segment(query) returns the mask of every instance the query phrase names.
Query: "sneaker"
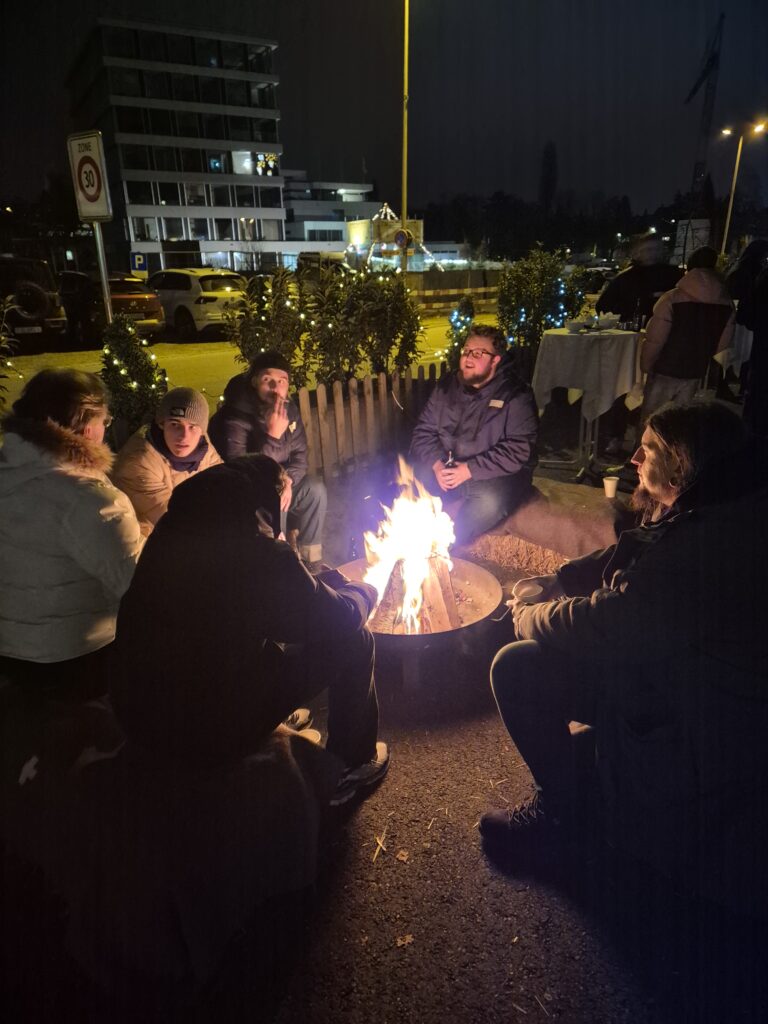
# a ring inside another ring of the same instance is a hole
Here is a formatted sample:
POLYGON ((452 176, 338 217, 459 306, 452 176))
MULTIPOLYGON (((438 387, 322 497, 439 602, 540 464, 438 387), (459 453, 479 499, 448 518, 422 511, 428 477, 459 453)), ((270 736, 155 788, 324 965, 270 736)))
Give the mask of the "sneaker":
POLYGON ((305 739, 316 745, 321 745, 322 737, 319 730, 311 728, 304 728, 298 735, 303 739, 305 739))
POLYGON ((355 768, 347 769, 342 775, 339 781, 335 792, 330 801, 331 806, 341 806, 352 800, 362 790, 372 787, 382 779, 388 770, 390 757, 387 745, 383 742, 377 742, 375 758, 355 768))
POLYGON ((298 708, 293 712, 284 720, 283 724, 289 728, 298 731, 304 730, 312 724, 312 716, 310 710, 306 708, 298 708))

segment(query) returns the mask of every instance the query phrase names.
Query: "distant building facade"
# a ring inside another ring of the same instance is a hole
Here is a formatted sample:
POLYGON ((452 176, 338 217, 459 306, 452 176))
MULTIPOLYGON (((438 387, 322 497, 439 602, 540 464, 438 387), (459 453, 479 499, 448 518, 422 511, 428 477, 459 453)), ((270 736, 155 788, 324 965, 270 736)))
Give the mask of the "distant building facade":
POLYGON ((279 80, 272 67, 276 42, 255 38, 100 18, 71 71, 69 81, 75 130, 98 129, 103 132, 115 220, 103 228, 111 261, 126 267, 130 251, 145 253, 150 272, 159 268, 210 265, 238 270, 266 268, 282 262, 285 243, 277 89, 279 80))
POLYGON ((329 249, 344 249, 350 241, 345 223, 351 220, 370 219, 377 213, 380 204, 372 200, 373 184, 317 181, 309 180, 306 171, 283 170, 284 198, 286 213, 286 238, 303 242, 326 243, 329 249))
POLYGON ((282 172, 277 97, 279 78, 273 69, 277 42, 258 38, 100 17, 68 78, 74 130, 99 129, 103 135, 115 219, 103 228, 110 266, 127 269, 131 252, 144 254, 148 271, 178 267, 212 266, 237 270, 269 270, 278 265, 295 266, 299 252, 343 251, 348 243, 345 221, 374 216, 379 204, 370 199, 374 187, 370 184, 310 181, 305 171, 282 172))

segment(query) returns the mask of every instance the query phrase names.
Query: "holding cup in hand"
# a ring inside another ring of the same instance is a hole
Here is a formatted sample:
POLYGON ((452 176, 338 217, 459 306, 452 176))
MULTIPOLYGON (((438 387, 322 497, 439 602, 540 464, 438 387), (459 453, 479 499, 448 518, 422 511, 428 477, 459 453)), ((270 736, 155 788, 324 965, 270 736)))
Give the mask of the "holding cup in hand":
POLYGON ((544 592, 543 586, 531 580, 526 580, 518 583, 515 587, 513 591, 515 598, 527 604, 537 603, 541 598, 544 592))

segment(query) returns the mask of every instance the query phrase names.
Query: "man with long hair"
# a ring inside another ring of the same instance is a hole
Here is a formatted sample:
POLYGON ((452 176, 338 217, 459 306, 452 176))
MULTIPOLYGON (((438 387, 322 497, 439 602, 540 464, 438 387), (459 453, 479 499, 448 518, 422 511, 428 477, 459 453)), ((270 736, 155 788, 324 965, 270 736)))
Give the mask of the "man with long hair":
POLYGON ((766 754, 768 639, 761 602, 768 541, 765 457, 749 442, 740 418, 722 403, 693 404, 661 408, 649 418, 633 460, 640 479, 632 501, 642 515, 642 526, 623 532, 614 546, 563 565, 555 575, 535 579, 543 591, 533 604, 518 583, 512 606, 517 641, 498 652, 491 669, 491 684, 504 723, 532 773, 536 791, 514 810, 486 813, 480 827, 484 841, 522 853, 544 837, 551 849, 570 845, 576 824, 583 824, 573 772, 570 720, 594 725, 605 807, 617 844, 661 868, 689 878, 719 879, 737 903, 754 879, 729 871, 726 883, 716 865, 743 863, 749 842, 765 840, 766 754))

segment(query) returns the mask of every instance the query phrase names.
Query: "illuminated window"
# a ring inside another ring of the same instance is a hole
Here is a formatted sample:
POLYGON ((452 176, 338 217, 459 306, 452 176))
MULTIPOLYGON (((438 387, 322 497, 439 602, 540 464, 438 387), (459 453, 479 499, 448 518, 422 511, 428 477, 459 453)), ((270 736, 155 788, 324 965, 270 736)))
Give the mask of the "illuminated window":
POLYGON ((253 155, 249 150, 232 151, 232 159, 233 173, 238 174, 254 175, 254 162, 253 155))

